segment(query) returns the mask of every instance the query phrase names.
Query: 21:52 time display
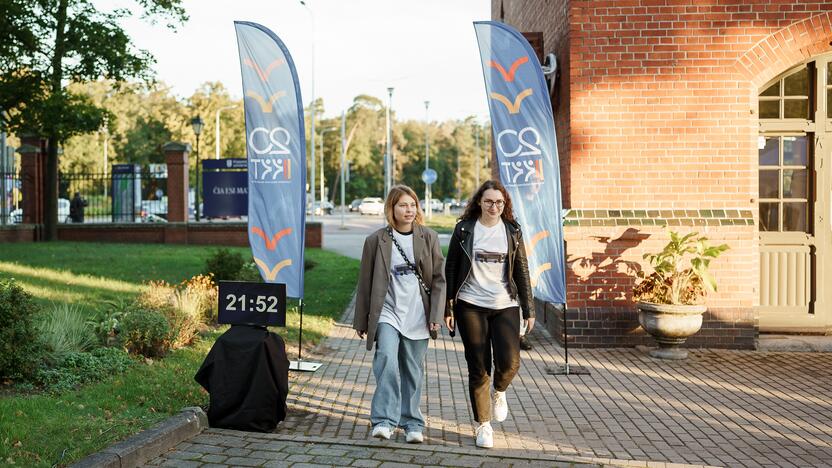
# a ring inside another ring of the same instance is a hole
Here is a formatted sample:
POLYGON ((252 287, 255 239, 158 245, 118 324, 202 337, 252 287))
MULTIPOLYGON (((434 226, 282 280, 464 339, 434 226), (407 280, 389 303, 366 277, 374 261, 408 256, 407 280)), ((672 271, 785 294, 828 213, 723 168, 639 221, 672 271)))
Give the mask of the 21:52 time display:
POLYGON ((261 295, 253 296, 249 296, 245 294, 238 295, 232 294, 227 294, 225 298, 227 302, 225 309, 231 311, 235 311, 239 310, 244 312, 249 311, 268 313, 277 313, 279 301, 277 296, 265 296, 261 295))

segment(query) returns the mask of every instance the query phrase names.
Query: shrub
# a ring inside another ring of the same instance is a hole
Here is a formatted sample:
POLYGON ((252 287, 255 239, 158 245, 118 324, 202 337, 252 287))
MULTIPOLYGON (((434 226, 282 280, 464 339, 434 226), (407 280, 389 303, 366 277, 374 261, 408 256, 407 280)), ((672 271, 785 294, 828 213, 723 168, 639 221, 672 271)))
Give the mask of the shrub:
POLYGON ((171 327, 164 313, 152 308, 145 308, 137 304, 127 310, 120 323, 119 341, 129 352, 149 357, 159 357, 164 355, 170 347, 171 341, 171 327))
POLYGON ((137 299, 137 303, 141 308, 154 310, 162 314, 167 320, 170 326, 171 348, 176 349, 190 344, 205 321, 214 318, 217 305, 217 290, 210 277, 206 275, 198 275, 174 287, 164 282, 151 282, 148 287, 137 299))
POLYGON ((211 277, 206 275, 197 275, 190 279, 183 282, 179 285, 178 289, 189 296, 188 300, 197 313, 196 316, 209 320, 216 317, 218 297, 218 290, 211 277))
POLYGON ((116 348, 99 348, 89 352, 74 352, 68 353, 52 368, 43 368, 36 374, 36 382, 48 391, 59 392, 70 390, 82 384, 102 380, 107 377, 124 371, 135 363, 124 350, 116 348))
POLYGON ((92 327, 87 323, 86 315, 80 307, 67 304, 60 304, 52 306, 40 320, 38 324, 38 328, 41 340, 45 346, 48 362, 55 363, 62 360, 67 354, 85 351, 93 347, 96 340, 92 327))
POLYGON ((173 307, 168 316, 174 336, 172 346, 175 349, 185 346, 191 343, 199 330, 206 320, 214 320, 217 308, 217 290, 209 276, 198 275, 180 284, 171 296, 173 307))
POLYGON ((42 354, 34 319, 37 310, 30 294, 26 293, 13 279, 0 280, 0 378, 8 378, 16 380, 28 378, 34 373, 42 354))
POLYGON ((138 296, 137 300, 142 306, 156 309, 160 311, 172 306, 172 296, 175 291, 175 287, 164 281, 152 281, 147 283, 147 288, 138 296))
POLYGON ((113 301, 108 301, 104 303, 105 307, 96 310, 89 322, 95 335, 101 344, 107 346, 114 346, 118 343, 117 336, 120 330, 120 322, 126 312, 133 303, 134 299, 127 299, 124 298, 113 301))
POLYGON ((238 280, 248 282, 262 282, 262 279, 260 271, 256 264, 252 261, 245 263, 239 273, 238 280))
POLYGON ((237 252, 231 252, 229 249, 223 248, 214 252, 207 258, 204 273, 206 275, 213 275, 214 281, 217 282, 223 280, 232 281, 238 279, 240 271, 245 263, 243 256, 237 252))

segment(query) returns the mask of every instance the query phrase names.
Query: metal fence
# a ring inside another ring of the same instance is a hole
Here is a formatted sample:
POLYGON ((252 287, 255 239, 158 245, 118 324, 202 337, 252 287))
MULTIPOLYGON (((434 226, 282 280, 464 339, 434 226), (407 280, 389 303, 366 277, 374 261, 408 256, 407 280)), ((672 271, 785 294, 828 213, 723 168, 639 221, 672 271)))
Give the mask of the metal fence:
POLYGON ((15 172, 0 172, 0 225, 12 224, 22 222, 22 210, 21 203, 22 199, 21 182, 19 175, 15 172))
POLYGON ((134 171, 118 173, 60 173, 59 180, 58 220, 62 223, 111 223, 166 222, 168 213, 167 176, 165 172, 152 172, 145 168, 140 171, 134 171))

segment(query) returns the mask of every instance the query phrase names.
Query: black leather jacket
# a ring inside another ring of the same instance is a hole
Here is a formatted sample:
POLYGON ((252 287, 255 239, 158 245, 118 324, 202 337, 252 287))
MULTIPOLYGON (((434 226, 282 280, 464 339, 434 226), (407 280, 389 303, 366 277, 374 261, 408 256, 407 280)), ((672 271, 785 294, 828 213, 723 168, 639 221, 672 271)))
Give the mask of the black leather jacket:
MULTIPOLYGON (((520 228, 518 224, 514 222, 505 221, 508 244, 508 291, 511 298, 517 300, 526 319, 535 317, 534 298, 529 275, 527 258, 520 228)), ((455 227, 450 243, 445 265, 445 274, 447 283, 446 296, 448 301, 455 301, 460 288, 466 280, 470 272, 473 252, 473 236, 476 220, 461 220, 455 227)), ((445 316, 453 316, 452 306, 446 308, 445 316)))

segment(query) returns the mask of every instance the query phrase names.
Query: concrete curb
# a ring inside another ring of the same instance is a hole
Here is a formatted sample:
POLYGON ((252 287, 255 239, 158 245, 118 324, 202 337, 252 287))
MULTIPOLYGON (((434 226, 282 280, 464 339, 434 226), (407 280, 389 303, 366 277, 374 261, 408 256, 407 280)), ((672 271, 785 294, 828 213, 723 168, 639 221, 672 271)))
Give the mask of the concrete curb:
POLYGON ((198 434, 208 427, 207 416, 200 407, 187 407, 177 414, 149 428, 101 451, 93 454, 70 466, 74 468, 119 468, 136 467, 158 456, 181 442, 198 434))

